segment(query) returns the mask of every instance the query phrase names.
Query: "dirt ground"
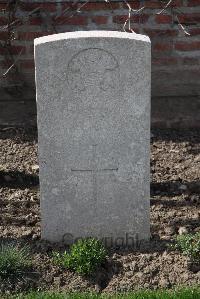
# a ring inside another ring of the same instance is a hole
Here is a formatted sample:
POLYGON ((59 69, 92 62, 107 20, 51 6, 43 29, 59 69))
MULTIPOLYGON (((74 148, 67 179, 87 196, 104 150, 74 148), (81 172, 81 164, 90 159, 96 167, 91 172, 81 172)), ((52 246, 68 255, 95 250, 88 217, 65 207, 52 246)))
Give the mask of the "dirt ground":
POLYGON ((127 291, 142 288, 168 288, 181 285, 192 285, 200 283, 200 271, 190 269, 187 258, 182 255, 177 251, 172 251, 168 246, 176 234, 184 230, 191 232, 200 231, 200 133, 196 130, 179 131, 169 130, 152 131, 151 147, 151 241, 139 250, 132 250, 116 248, 111 249, 106 263, 90 278, 83 278, 69 271, 58 268, 52 263, 51 254, 53 249, 63 249, 61 244, 51 244, 40 240, 39 186, 37 152, 37 134, 36 129, 5 128, 0 128, 0 230, 1 240, 12 240, 30 244, 35 269, 23 279, 10 286, 0 285, 0 290, 10 289, 16 290, 25 290, 29 288, 75 291, 103 290, 104 292, 127 291))

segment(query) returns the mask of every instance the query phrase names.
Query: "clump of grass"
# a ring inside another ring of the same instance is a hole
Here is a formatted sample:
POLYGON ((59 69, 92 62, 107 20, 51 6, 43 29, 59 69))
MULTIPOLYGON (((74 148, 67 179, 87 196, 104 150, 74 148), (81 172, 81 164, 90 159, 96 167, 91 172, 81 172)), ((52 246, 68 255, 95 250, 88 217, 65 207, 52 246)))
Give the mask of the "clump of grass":
POLYGON ((106 250, 102 242, 93 238, 90 238, 86 239, 81 239, 71 246, 71 249, 69 253, 65 251, 64 253, 54 252, 53 255, 54 262, 59 265, 70 270, 72 270, 82 275, 88 275, 94 272, 101 263, 105 261, 106 257, 106 250))
POLYGON ((31 265, 31 263, 28 246, 25 246, 21 247, 17 244, 12 243, 6 244, 2 243, 0 246, 0 279, 3 280, 9 279, 10 280, 14 279, 22 275, 31 265))
POLYGON ((179 235, 176 237, 175 244, 173 247, 174 249, 178 249, 179 250, 185 255, 189 257, 191 261, 200 263, 200 232, 198 232, 194 234, 187 234, 179 235))

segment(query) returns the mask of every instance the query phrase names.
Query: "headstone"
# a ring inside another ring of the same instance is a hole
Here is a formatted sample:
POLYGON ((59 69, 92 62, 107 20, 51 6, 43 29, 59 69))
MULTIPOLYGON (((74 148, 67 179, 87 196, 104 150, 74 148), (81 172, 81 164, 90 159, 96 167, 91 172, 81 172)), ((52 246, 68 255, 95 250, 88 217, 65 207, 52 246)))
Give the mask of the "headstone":
POLYGON ((149 165, 150 119, 150 41, 148 37, 132 33, 126 33, 110 31, 89 31, 58 34, 35 39, 36 85, 37 95, 40 177, 42 232, 42 238, 52 241, 63 241, 70 243, 78 238, 93 237, 101 239, 108 245, 130 245, 139 240, 147 240, 150 234, 149 221, 149 204, 150 198, 149 165))

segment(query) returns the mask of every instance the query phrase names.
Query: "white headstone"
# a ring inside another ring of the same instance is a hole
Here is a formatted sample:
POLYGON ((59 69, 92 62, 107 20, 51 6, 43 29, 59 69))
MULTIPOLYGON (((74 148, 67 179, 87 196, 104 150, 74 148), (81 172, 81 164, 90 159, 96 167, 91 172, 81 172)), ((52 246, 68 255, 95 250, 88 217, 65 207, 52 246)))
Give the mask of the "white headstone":
POLYGON ((149 215, 150 188, 149 177, 150 107, 150 69, 151 61, 150 54, 151 50, 149 37, 130 33, 106 31, 89 31, 58 34, 35 39, 36 84, 37 95, 40 176, 42 231, 42 238, 52 241, 64 241, 68 243, 80 237, 95 237, 103 239, 108 245, 133 245, 134 240, 147 240, 150 234, 149 215))

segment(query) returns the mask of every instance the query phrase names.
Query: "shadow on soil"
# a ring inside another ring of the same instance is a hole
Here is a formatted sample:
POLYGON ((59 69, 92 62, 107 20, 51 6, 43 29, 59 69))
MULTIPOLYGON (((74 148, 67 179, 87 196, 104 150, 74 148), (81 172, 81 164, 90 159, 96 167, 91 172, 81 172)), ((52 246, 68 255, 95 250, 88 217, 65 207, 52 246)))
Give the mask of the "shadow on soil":
MULTIPOLYGON (((185 142, 189 142, 194 147, 190 150, 191 152, 192 153, 197 153, 197 155, 200 151, 200 146, 198 146, 200 142, 200 134, 198 129, 195 128, 193 129, 152 129, 152 137, 153 135, 152 141, 157 141, 159 140, 164 141, 185 142), (194 146, 196 144, 198 145, 194 146)), ((36 126, 28 127, 16 127, 12 126, 8 127, 0 126, 0 139, 6 139, 11 138, 20 140, 21 142, 28 141, 37 141, 37 128, 36 126)))
POLYGON ((169 199, 171 200, 159 199, 151 198, 150 203, 151 201, 151 205, 159 205, 161 204, 163 208, 177 208, 189 206, 197 206, 200 202, 197 198, 191 201, 189 200, 177 200, 169 199))
POLYGON ((151 185, 151 196, 157 196, 155 195, 166 196, 175 196, 185 194, 189 194, 187 195, 194 194, 200 194, 200 181, 189 182, 185 182, 183 183, 179 181, 167 181, 169 182, 164 182, 158 183, 152 182, 151 185), (185 190, 183 190, 181 189, 181 185, 182 185, 186 186, 185 190))
POLYGON ((0 125, 0 139, 4 140, 9 139, 15 139, 16 143, 31 142, 37 142, 37 127, 21 128, 23 127, 1 127, 0 125))
POLYGON ((24 172, 16 171, 0 171, 0 187, 6 187, 16 189, 21 189, 30 188, 35 186, 39 186, 39 176, 37 175, 28 174, 24 172))
POLYGON ((195 144, 200 142, 200 136, 199 129, 193 128, 195 129, 152 129, 153 138, 151 139, 154 141, 160 141, 158 140, 164 141, 183 142, 189 142, 195 144))

